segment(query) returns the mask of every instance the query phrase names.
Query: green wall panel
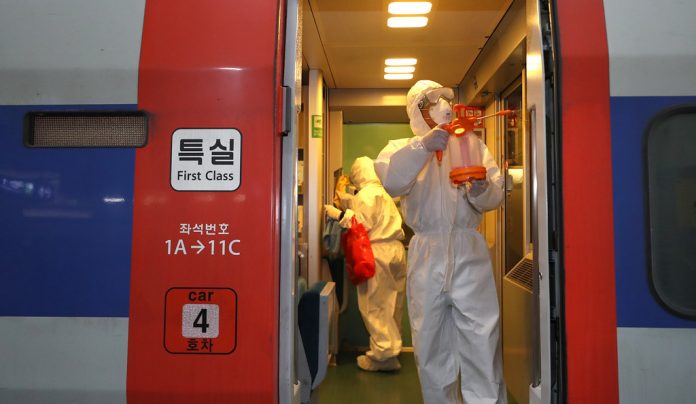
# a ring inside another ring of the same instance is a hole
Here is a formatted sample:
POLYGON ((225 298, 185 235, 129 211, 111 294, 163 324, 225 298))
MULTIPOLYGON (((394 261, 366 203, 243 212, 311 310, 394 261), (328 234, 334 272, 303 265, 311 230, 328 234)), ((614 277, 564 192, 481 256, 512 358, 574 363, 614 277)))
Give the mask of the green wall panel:
POLYGON ((362 156, 366 156, 375 159, 379 153, 387 144, 389 140, 412 137, 412 133, 408 124, 347 124, 343 126, 343 169, 345 174, 349 174, 351 166, 355 159, 362 156))
MULTIPOLYGON (((374 159, 390 140, 411 137, 412 133, 408 124, 345 124, 343 128, 343 166, 344 174, 348 175, 352 164, 357 157, 366 156, 374 159)), ((340 333, 343 343, 350 347, 369 347, 369 335, 365 328, 357 306, 357 296, 355 287, 350 284, 348 306, 346 311, 340 317, 340 333)), ((408 317, 407 309, 405 306, 402 324, 402 338, 404 347, 412 347, 411 335, 408 317)))

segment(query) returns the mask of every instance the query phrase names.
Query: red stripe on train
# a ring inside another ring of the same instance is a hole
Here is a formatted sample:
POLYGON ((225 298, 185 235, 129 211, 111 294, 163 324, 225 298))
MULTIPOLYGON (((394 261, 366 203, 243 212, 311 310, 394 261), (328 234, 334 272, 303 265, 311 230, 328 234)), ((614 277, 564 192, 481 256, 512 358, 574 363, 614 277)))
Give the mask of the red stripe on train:
POLYGON ((603 4, 601 0, 590 0, 579 2, 572 0, 557 0, 557 6, 561 56, 562 134, 565 291, 567 350, 568 402, 573 403, 615 403, 619 402, 616 338, 616 311, 613 224, 609 70, 607 40, 603 4))
POLYGON ((146 5, 139 74, 138 107, 150 114, 149 144, 136 153, 136 168, 127 381, 128 401, 133 403, 224 402, 277 403, 278 365, 278 214, 280 163, 280 138, 275 127, 275 102, 278 85, 276 66, 279 2, 275 0, 241 2, 218 0, 149 0, 146 5), (241 133, 242 153, 233 158, 241 158, 241 186, 234 192, 177 192, 170 185, 171 144, 173 132, 179 128, 235 128, 241 133), (214 347, 187 340, 182 341, 183 306, 188 303, 217 305, 209 314, 219 313, 218 337, 210 339, 214 347), (217 226, 213 231, 181 233, 181 224, 217 226), (175 251, 181 239, 188 252, 175 251), (225 232, 220 231, 220 224, 227 224, 225 232), (199 253, 200 243, 206 249, 199 253))

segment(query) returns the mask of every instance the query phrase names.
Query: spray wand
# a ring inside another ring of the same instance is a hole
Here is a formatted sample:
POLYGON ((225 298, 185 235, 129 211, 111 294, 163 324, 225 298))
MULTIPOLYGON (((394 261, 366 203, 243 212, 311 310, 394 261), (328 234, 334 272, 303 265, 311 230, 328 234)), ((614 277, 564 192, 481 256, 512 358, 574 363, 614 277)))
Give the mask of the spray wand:
MULTIPOLYGON (((457 136, 462 136, 466 133, 474 130, 475 126, 479 124, 483 120, 491 117, 498 116, 511 115, 517 112, 517 110, 510 110, 508 109, 499 111, 493 114, 478 117, 470 116, 471 117, 461 116, 463 111, 468 107, 462 104, 455 104, 452 108, 455 113, 455 119, 450 123, 442 126, 444 129, 452 135, 457 136)), ((442 160, 442 149, 435 152, 439 164, 442 160)))

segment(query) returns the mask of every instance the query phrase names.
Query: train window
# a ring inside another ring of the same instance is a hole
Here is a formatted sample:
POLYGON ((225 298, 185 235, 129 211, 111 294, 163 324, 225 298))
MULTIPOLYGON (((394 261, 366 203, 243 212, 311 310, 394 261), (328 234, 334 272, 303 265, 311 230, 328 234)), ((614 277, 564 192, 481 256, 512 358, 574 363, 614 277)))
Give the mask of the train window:
POLYGON ((655 118, 648 127, 646 145, 649 221, 648 225, 650 249, 650 278, 653 289, 659 300, 675 313, 689 317, 696 317, 696 294, 693 289, 696 284, 696 249, 693 244, 696 239, 696 158, 696 106, 669 110, 655 118))
POLYGON ((143 147, 147 141, 147 115, 141 111, 123 111, 91 112, 30 112, 25 117, 25 127, 24 144, 29 147, 53 148, 68 147, 82 147, 86 148, 99 147, 143 147))

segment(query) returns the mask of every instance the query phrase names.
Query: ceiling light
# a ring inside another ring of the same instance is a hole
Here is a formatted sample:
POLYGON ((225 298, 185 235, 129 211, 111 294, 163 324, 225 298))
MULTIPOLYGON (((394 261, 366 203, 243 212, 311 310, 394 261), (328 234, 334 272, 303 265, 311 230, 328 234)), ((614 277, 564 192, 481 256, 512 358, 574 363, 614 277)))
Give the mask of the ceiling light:
POLYGON ((388 27, 395 28, 414 28, 423 27, 427 25, 428 21, 428 17, 419 16, 417 17, 392 17, 388 18, 387 23, 388 27))
POLYGON ((413 78, 413 74, 408 73, 410 74, 385 74, 384 77, 387 80, 409 80, 413 78))
POLYGON ((415 70, 415 66, 386 66, 384 70, 385 73, 413 73, 415 70))
POLYGON ((432 2, 391 2, 388 6, 388 12, 391 14, 402 14, 409 15, 426 14, 430 12, 432 7, 432 2))
POLYGON ((408 66, 417 64, 417 59, 415 58, 389 58, 385 60, 385 65, 390 66, 408 66))

